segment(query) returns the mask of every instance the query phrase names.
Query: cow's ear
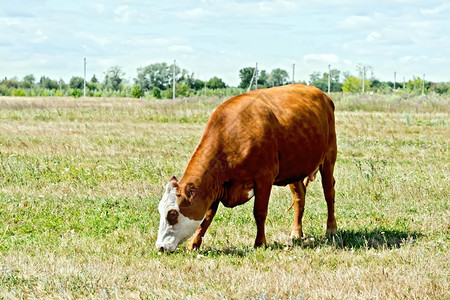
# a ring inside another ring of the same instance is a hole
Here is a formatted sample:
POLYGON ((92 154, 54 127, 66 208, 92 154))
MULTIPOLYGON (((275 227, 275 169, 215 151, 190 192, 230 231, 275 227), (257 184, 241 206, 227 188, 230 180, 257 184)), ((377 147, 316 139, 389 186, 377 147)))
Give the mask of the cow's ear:
POLYGON ((178 180, 174 174, 169 181, 178 182, 178 180))
POLYGON ((193 183, 188 183, 185 187, 185 192, 187 199, 191 200, 195 198, 199 195, 200 191, 200 189, 196 187, 195 186, 193 183))

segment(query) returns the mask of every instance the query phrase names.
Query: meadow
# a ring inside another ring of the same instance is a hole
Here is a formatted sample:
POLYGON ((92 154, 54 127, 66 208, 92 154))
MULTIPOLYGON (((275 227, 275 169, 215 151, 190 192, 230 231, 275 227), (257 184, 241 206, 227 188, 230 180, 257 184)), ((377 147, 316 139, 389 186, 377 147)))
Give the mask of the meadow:
POLYGON ((223 100, 199 98, 170 101, 150 101, 135 99, 18 98, 0 96, 0 299, 52 298, 71 299, 85 298, 102 299, 432 299, 449 299, 450 159, 450 100, 449 96, 353 95, 332 94, 336 107, 336 120, 339 152, 335 171, 337 236, 325 238, 326 205, 321 188, 320 177, 308 187, 303 225, 304 238, 293 245, 288 244, 293 211, 286 212, 292 202, 289 187, 273 187, 266 226, 268 248, 253 249, 256 228, 252 213, 252 201, 233 209, 221 206, 203 241, 202 248, 196 252, 188 252, 183 244, 175 253, 161 253, 154 247, 159 221, 157 207, 165 185, 173 174, 181 177, 189 157, 197 144, 209 115, 223 100))

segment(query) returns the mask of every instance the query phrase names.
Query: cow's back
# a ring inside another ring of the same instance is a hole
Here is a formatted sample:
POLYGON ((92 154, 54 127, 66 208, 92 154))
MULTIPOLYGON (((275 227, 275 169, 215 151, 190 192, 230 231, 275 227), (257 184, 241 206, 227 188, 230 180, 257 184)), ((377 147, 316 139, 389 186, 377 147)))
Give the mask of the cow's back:
POLYGON ((274 184, 284 185, 302 179, 315 170, 322 163, 327 151, 331 148, 336 148, 334 121, 334 107, 332 101, 322 92, 314 87, 297 84, 287 86, 258 90, 231 98, 218 107, 211 117, 209 121, 201 144, 209 145, 213 144, 220 152, 219 156, 221 160, 226 160, 231 173, 230 177, 249 178, 257 176, 272 176, 274 184))

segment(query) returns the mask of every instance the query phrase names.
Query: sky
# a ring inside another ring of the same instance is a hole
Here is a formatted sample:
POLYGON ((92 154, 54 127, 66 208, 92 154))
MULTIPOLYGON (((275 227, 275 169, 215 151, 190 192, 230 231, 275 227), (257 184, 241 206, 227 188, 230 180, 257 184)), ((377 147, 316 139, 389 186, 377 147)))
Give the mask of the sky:
POLYGON ((431 81, 450 81, 450 1, 397 0, 385 1, 339 0, 296 1, 292 0, 246 0, 242 1, 208 0, 195 1, 191 0, 149 1, 141 0, 109 1, 83 0, 72 1, 44 0, 0 0, 0 78, 16 76, 20 81, 25 75, 33 74, 37 81, 42 76, 69 81, 72 76, 83 76, 84 68, 83 59, 87 59, 87 80, 94 75, 101 81, 107 68, 119 65, 125 73, 125 78, 131 83, 137 75, 137 68, 160 62, 172 63, 193 73, 196 78, 203 80, 216 76, 223 79, 230 86, 238 86, 240 69, 258 64, 258 68, 269 72, 276 68, 284 69, 291 75, 295 63, 294 81, 307 81, 314 71, 327 72, 328 67, 357 75, 356 64, 372 66, 374 78, 385 81, 393 81, 395 72, 399 82, 419 76, 431 81))

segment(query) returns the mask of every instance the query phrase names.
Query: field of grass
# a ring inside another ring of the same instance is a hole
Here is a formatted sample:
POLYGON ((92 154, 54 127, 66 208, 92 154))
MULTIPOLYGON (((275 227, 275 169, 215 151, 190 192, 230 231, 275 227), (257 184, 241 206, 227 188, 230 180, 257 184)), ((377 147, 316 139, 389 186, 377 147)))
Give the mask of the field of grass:
POLYGON ((336 171, 336 215, 339 234, 330 240, 325 237, 326 204, 321 190, 320 177, 308 187, 304 220, 304 239, 293 246, 288 244, 293 211, 286 212, 291 203, 289 188, 273 187, 266 229, 269 248, 253 250, 256 228, 252 214, 252 201, 233 209, 221 207, 204 238, 201 250, 191 254, 182 245, 174 254, 160 253, 154 247, 159 221, 157 208, 164 186, 173 173, 180 178, 185 166, 202 133, 205 122, 220 100, 216 99, 197 99, 153 102, 125 99, 0 98, 0 298, 11 299, 23 298, 168 299, 324 299, 449 299, 450 159, 450 98, 417 97, 413 99, 391 98, 387 96, 346 97, 334 94, 339 150, 336 171))

